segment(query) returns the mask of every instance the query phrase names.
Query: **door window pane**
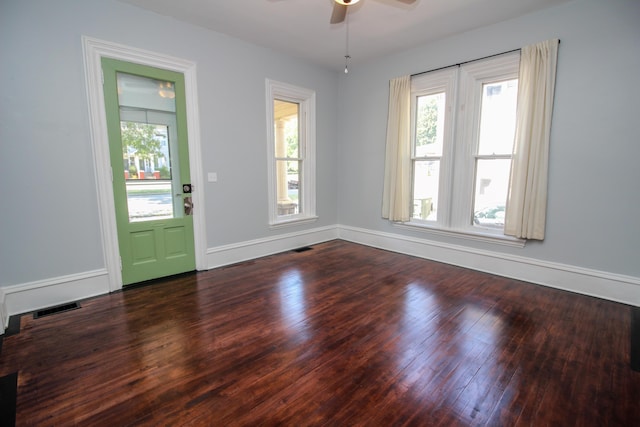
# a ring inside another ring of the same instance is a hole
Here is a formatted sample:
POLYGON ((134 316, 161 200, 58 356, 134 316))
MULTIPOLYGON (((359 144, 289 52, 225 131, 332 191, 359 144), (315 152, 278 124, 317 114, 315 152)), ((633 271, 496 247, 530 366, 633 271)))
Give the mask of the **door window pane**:
POLYGON ((123 172, 125 179, 129 222, 134 222, 174 218, 182 215, 181 185, 177 168, 171 166, 178 161, 170 157, 178 151, 170 149, 177 141, 175 122, 175 95, 173 83, 117 72, 117 77, 123 164, 123 172))
POLYGON ((130 222, 145 221, 143 220, 173 218, 173 206, 170 160, 167 126, 133 122, 121 121, 121 129, 124 163, 124 169, 129 217, 130 222))

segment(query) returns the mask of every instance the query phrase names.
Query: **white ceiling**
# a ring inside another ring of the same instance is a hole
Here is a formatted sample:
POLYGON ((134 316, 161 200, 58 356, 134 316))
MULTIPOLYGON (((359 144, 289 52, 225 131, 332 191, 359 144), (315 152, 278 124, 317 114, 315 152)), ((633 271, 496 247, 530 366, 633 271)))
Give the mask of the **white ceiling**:
MULTIPOLYGON (((338 70, 343 69, 346 46, 346 24, 329 24, 334 0, 119 0, 130 4, 241 39, 309 60, 319 65, 338 70)), ((349 29, 349 48, 352 66, 397 51, 421 45, 440 38, 488 25, 570 1, 566 0, 418 0, 411 6, 395 0, 362 0, 355 5, 350 6, 347 17, 349 29)))

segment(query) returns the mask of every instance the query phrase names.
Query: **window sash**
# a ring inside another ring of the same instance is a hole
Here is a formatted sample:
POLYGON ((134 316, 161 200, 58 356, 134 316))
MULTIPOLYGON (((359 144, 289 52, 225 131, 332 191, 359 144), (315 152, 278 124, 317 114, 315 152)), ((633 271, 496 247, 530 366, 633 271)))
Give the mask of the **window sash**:
MULTIPOLYGON (((476 209, 476 185, 478 178, 478 164, 480 160, 511 160, 511 153, 485 154, 479 154, 480 146, 483 94, 486 85, 490 85, 504 81, 517 80, 519 65, 519 53, 512 53, 498 57, 463 65, 461 69, 461 85, 464 89, 466 97, 461 101, 466 105, 464 111, 460 114, 458 126, 463 138, 459 143, 464 144, 465 140, 469 145, 469 150, 461 150, 462 154, 459 158, 459 166, 463 171, 461 178, 465 180, 459 187, 462 193, 460 197, 455 199, 457 203, 454 207, 456 215, 454 220, 458 228, 472 232, 479 229, 485 232, 503 235, 504 231, 503 227, 496 224, 489 227, 481 226, 473 223, 476 209)), ((506 195, 505 191, 504 198, 506 204, 506 195)), ((515 113, 513 119, 515 125, 515 113)))
POLYGON ((411 217, 410 222, 416 222, 444 228, 449 226, 450 196, 452 185, 452 174, 447 173, 452 164, 454 124, 454 105, 457 93, 457 77, 459 70, 455 67, 440 70, 413 78, 411 82, 411 164, 412 168, 411 175, 411 192, 410 199, 412 204, 410 208, 411 217), (445 97, 442 124, 442 152, 440 156, 416 156, 417 128, 417 105, 419 97, 439 94, 443 93, 445 97), (414 210, 413 204, 416 199, 415 194, 415 161, 439 161, 439 171, 437 191, 437 198, 434 202, 436 209, 436 220, 430 220, 413 218, 414 210))

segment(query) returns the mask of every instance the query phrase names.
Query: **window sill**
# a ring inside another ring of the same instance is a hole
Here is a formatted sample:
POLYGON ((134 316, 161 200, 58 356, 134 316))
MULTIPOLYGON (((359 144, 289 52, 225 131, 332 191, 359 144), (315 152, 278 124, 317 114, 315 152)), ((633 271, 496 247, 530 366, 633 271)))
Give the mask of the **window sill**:
POLYGON ((315 222, 318 218, 318 216, 306 216, 304 217, 297 217, 277 220, 277 221, 269 224, 270 229, 275 229, 298 225, 315 222))
POLYGON ((394 226, 406 229, 423 231, 438 235, 452 237, 469 240, 495 244, 513 247, 522 248, 526 245, 526 240, 500 234, 496 234, 479 230, 462 230, 444 229, 421 223, 413 222, 399 223, 391 222, 394 226))

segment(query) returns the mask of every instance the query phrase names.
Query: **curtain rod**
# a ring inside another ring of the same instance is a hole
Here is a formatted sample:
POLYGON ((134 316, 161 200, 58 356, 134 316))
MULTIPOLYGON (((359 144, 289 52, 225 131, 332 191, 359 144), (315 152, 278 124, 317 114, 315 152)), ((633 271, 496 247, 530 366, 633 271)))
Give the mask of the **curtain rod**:
MULTIPOLYGON (((428 73, 437 71, 453 67, 458 67, 462 65, 486 59, 515 52, 521 51, 521 47, 517 49, 515 49, 503 52, 490 55, 475 59, 466 61, 459 63, 441 67, 426 71, 416 73, 409 76, 413 77, 428 73)), ((560 43, 560 40, 557 41, 560 43)))

